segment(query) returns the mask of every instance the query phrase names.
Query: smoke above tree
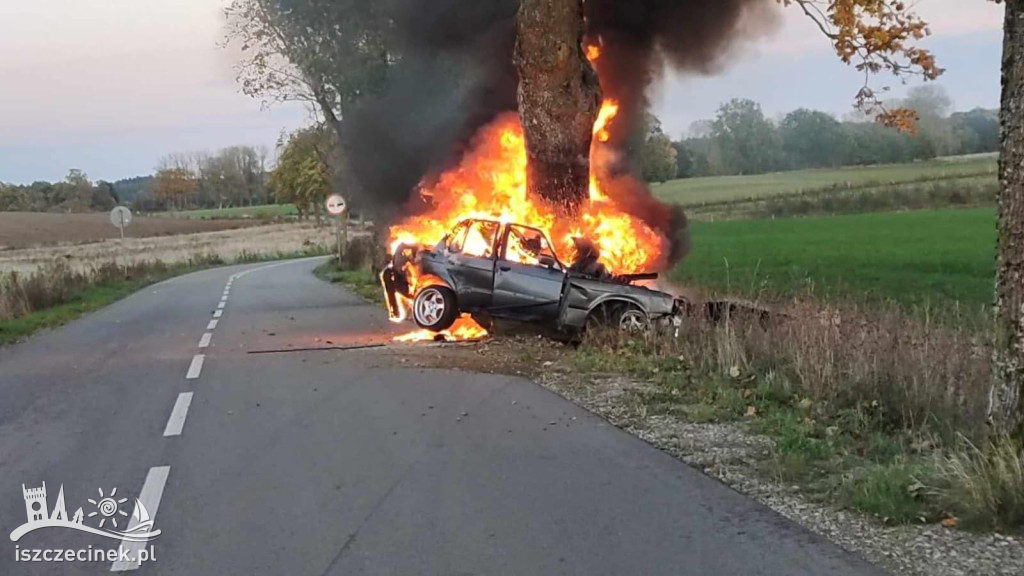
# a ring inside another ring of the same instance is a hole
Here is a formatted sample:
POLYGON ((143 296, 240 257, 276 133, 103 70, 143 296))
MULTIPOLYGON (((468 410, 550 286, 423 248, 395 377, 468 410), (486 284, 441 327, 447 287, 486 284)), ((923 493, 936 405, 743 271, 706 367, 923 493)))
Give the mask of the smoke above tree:
MULTIPOLYGON (((391 68, 388 88, 381 96, 365 100, 345 114, 345 135, 351 170, 361 186, 383 205, 398 206, 407 201, 410 191, 422 180, 442 172, 459 159, 472 135, 502 112, 516 110, 518 78, 513 61, 518 0, 443 0, 427 3, 412 0, 393 0, 389 6, 394 24, 393 42, 398 59, 391 68)), ((715 72, 735 41, 748 36, 754 20, 765 17, 774 0, 585 0, 587 41, 602 47, 597 67, 604 94, 621 102, 620 116, 611 129, 611 144, 624 147, 648 107, 647 92, 668 67, 698 73, 715 72)), ((630 186, 630 191, 650 196, 642 187, 630 186)))

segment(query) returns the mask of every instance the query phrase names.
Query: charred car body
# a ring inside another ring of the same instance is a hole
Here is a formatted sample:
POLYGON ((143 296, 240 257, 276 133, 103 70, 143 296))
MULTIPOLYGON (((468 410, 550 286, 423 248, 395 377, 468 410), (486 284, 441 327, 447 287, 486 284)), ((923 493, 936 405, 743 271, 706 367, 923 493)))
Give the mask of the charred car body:
POLYGON ((483 219, 472 219, 461 222, 433 248, 403 245, 398 247, 381 276, 392 320, 404 320, 408 301, 415 322, 422 328, 433 331, 442 331, 450 327, 461 314, 469 314, 483 323, 490 317, 550 325, 564 332, 576 332, 594 323, 603 323, 623 329, 646 331, 661 323, 676 325, 686 303, 669 294, 634 285, 636 281, 656 278, 656 275, 612 276, 597 262, 598 254, 592 244, 580 240, 575 263, 568 267, 560 261, 543 231, 528 226, 483 219))

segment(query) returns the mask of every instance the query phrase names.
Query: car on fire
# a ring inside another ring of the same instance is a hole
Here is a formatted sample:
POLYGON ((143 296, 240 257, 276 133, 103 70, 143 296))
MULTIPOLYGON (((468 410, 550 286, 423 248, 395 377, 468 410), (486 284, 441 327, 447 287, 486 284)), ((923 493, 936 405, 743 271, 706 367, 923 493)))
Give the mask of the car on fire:
POLYGON ((464 313, 486 326, 494 318, 549 325, 567 334, 577 334, 588 327, 603 325, 646 333, 659 326, 678 326, 686 302, 671 295, 635 284, 640 281, 656 279, 656 274, 617 276, 610 274, 599 264, 596 248, 586 240, 577 239, 577 250, 572 266, 560 261, 544 231, 527 225, 484 219, 469 219, 459 223, 434 247, 397 245, 381 275, 391 319, 404 321, 409 310, 417 326, 435 332, 447 330, 464 313))

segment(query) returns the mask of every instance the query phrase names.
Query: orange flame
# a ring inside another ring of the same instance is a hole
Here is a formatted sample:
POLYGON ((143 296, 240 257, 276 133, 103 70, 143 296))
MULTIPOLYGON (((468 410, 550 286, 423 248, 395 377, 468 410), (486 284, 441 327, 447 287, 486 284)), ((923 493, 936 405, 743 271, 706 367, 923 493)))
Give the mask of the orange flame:
POLYGON ((488 332, 468 316, 461 316, 450 329, 437 333, 426 330, 419 330, 395 337, 393 341, 406 343, 413 342, 448 341, 466 341, 483 339, 488 336, 488 332))
POLYGON ((617 115, 619 111, 619 103, 613 100, 605 100, 595 122, 593 132, 599 142, 606 143, 610 140, 610 134, 608 128, 611 122, 617 115))
POLYGON ((601 54, 601 49, 599 45, 595 44, 590 44, 585 47, 585 56, 590 62, 594 62, 600 58, 601 54))
MULTIPOLYGON (((544 231, 552 243, 555 254, 563 264, 569 264, 575 256, 574 237, 587 237, 599 247, 601 261, 611 273, 626 274, 652 271, 662 260, 669 241, 639 218, 625 211, 604 190, 603 175, 609 173, 603 167, 614 157, 613 153, 597 153, 610 139, 608 128, 620 110, 617 101, 605 100, 594 126, 595 139, 591 155, 591 178, 589 198, 573 218, 566 218, 543 200, 530 197, 527 192, 527 156, 524 136, 517 113, 503 114, 478 134, 472 146, 457 166, 430 183, 421 183, 418 193, 419 201, 429 208, 421 214, 406 219, 391 227, 389 242, 392 254, 401 244, 434 246, 462 220, 477 218, 524 224, 544 231)), ((421 287, 417 278, 409 279, 414 294, 421 287)), ((410 303, 401 298, 404 308, 410 303)))

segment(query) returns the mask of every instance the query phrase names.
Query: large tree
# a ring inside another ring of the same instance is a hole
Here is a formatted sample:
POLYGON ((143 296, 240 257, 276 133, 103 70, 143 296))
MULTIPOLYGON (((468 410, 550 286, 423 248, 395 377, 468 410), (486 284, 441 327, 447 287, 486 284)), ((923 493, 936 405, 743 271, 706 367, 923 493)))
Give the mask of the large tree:
POLYGON ((530 192, 561 206, 568 212, 573 212, 588 195, 590 170, 589 158, 594 126, 601 103, 601 91, 597 76, 586 56, 583 41, 585 30, 583 16, 583 0, 522 0, 518 16, 515 61, 519 74, 519 111, 525 135, 528 154, 528 185, 530 192))
POLYGON ((999 168, 1000 185, 998 197, 998 213, 996 259, 997 266, 995 311, 996 319, 993 365, 995 380, 991 395, 989 418, 995 432, 1011 435, 1024 442, 1024 315, 1024 21, 1024 0, 1006 0, 1004 31, 1001 111, 1000 116, 1002 141, 999 168))
POLYGON ((750 100, 742 99, 734 99, 720 107, 712 128, 712 138, 722 155, 724 165, 730 167, 733 172, 741 174, 754 174, 772 171, 780 168, 782 163, 781 148, 781 139, 776 128, 764 115, 759 104, 750 100))
POLYGON ((273 188, 278 203, 293 203, 302 218, 311 212, 315 215, 318 225, 321 221, 322 208, 327 198, 332 193, 330 171, 328 160, 332 146, 332 137, 321 127, 312 127, 295 131, 280 147, 278 164, 270 176, 270 183, 273 188))
MULTIPOLYGON (((334 132, 333 142, 344 142, 345 114, 363 99, 379 93, 386 84, 390 67, 399 59, 392 46, 391 32, 394 24, 388 12, 389 3, 378 0, 233 0, 226 12, 229 24, 227 39, 246 55, 237 69, 243 92, 266 103, 296 101, 307 103, 334 132)), ((331 173, 336 185, 345 184, 346 192, 357 205, 373 206, 362 197, 363 192, 346 176, 349 172, 340 160, 344 156, 336 150, 330 157, 340 163, 331 165, 331 173)))

